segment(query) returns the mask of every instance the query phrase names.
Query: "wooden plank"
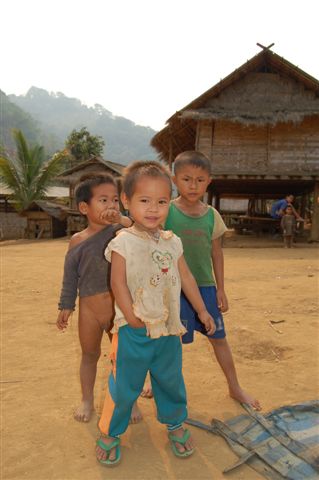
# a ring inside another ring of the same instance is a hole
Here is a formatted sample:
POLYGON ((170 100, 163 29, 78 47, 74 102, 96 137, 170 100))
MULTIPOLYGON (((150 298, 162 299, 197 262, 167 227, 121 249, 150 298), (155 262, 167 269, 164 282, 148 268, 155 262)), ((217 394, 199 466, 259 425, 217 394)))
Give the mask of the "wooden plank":
POLYGON ((319 242, 319 181, 315 183, 314 194, 313 209, 312 220, 312 224, 310 236, 310 241, 313 242, 319 242))

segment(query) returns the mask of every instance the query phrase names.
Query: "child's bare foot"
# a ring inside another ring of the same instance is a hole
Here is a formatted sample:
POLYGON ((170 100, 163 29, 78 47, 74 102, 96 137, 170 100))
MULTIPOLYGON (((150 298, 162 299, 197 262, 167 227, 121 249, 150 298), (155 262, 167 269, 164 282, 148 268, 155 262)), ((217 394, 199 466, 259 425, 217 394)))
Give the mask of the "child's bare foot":
POLYGON ((140 396, 144 398, 153 398, 153 395, 152 386, 149 384, 146 385, 145 384, 142 392, 140 396))
POLYGON ((93 403, 93 401, 82 401, 81 405, 76 409, 74 413, 74 417, 77 421, 82 422, 89 422, 91 418, 93 410, 94 410, 93 403))
POLYGON ((142 414, 138 406, 137 401, 136 401, 133 406, 131 414, 130 423, 133 424, 139 423, 143 418, 142 414))
POLYGON ((248 394, 239 387, 236 389, 229 389, 229 393, 231 397, 241 403, 245 403, 249 405, 253 408, 258 411, 261 410, 261 406, 259 401, 248 394))
MULTIPOLYGON (((105 450, 97 444, 96 447, 96 457, 98 461, 102 462, 108 459, 111 462, 115 460, 116 458, 116 447, 112 448, 109 452, 105 450)), ((105 445, 109 445, 114 442, 115 438, 101 437, 99 441, 105 445)))

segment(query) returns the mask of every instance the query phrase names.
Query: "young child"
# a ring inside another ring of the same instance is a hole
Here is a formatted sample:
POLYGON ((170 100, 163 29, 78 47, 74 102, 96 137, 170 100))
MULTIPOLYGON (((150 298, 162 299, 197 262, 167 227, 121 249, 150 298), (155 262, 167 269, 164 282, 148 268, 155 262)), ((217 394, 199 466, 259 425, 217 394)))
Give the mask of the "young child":
MULTIPOLYGON (((109 332, 114 314, 113 299, 110 291, 108 275, 108 264, 104 257, 104 251, 109 241, 115 236, 115 232, 124 226, 130 225, 131 221, 126 217, 120 215, 118 191, 115 179, 111 175, 97 173, 82 177, 75 191, 75 196, 79 211, 87 217, 88 227, 82 231, 72 236, 65 259, 63 285, 59 305, 60 312, 57 319, 57 326, 61 331, 68 326, 68 320, 74 309, 78 290, 79 292, 79 318, 78 325, 82 356, 80 370, 80 377, 82 393, 82 402, 75 412, 74 416, 78 421, 89 422, 94 406, 93 394, 97 365, 100 354, 101 341, 104 329, 109 332), (111 225, 111 221, 120 223, 123 225, 111 225), (112 221, 105 220, 108 216, 112 221)), ((136 405, 132 416, 132 422, 140 420, 140 413, 136 405)))
POLYGON ((196 313, 184 295, 181 296, 181 318, 188 331, 183 337, 183 343, 193 343, 194 330, 198 331, 207 337, 213 348, 217 359, 227 379, 230 396, 240 402, 246 403, 257 409, 261 409, 258 401, 242 390, 238 380, 231 351, 226 338, 222 313, 228 311, 228 303, 224 288, 224 265, 223 254, 220 239, 227 229, 219 213, 213 208, 203 203, 201 199, 211 181, 210 162, 202 153, 194 151, 187 151, 178 155, 174 163, 174 175, 173 180, 179 193, 179 197, 171 203, 165 226, 165 230, 171 230, 182 239, 186 262, 195 278, 207 309, 214 319, 217 331, 212 335, 208 334, 198 320, 196 313))
POLYGON ((166 232, 161 229, 168 212, 172 186, 169 173, 159 162, 135 162, 127 168, 124 174, 122 200, 124 207, 128 210, 135 223, 132 227, 121 231, 109 244, 106 250, 106 258, 112 262, 111 284, 115 299, 115 314, 111 354, 112 364, 112 371, 109 378, 109 388, 99 425, 102 437, 97 441, 96 454, 99 463, 108 466, 116 465, 120 459, 120 435, 126 431, 132 407, 141 392, 148 370, 150 374, 159 422, 167 425, 171 447, 175 455, 183 458, 191 455, 194 449, 193 442, 188 431, 183 428, 182 424, 187 417, 186 393, 182 373, 182 349, 180 337, 186 331, 180 321, 180 291, 181 287, 196 312, 204 330, 210 335, 215 331, 213 320, 206 310, 195 281, 186 264, 180 239, 171 232, 166 232))
POLYGON ((296 227, 296 219, 292 209, 291 205, 288 205, 285 210, 281 220, 281 228, 283 233, 284 247, 287 248, 291 248, 296 227))

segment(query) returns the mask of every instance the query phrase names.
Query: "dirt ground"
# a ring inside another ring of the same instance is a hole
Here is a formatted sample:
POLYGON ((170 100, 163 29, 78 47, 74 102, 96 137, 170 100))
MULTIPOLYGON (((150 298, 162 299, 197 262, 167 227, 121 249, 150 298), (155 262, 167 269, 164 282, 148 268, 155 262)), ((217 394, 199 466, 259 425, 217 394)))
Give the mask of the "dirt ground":
MULTIPOLYGON (((221 472, 237 458, 221 438, 192 427, 197 446, 195 456, 183 461, 174 457, 169 447, 165 430, 155 419, 155 408, 152 400, 140 399, 140 405, 144 415, 143 423, 130 427, 123 437, 122 463, 118 468, 110 470, 99 466, 94 455, 94 445, 97 434, 97 414, 89 424, 80 424, 73 420, 72 412, 80 397, 78 374, 80 351, 77 335, 77 313, 74 314, 71 326, 66 333, 60 333, 55 326, 64 255, 67 247, 67 239, 44 241, 11 241, 1 246, 2 268, 2 327, 1 331, 2 369, 1 387, 2 391, 2 466, 1 479, 58 480, 95 480, 107 478, 116 480, 165 479, 237 479, 250 480, 262 478, 246 465, 224 476, 221 472)), ((288 251, 281 248, 225 248, 226 270, 226 284, 231 310, 225 317, 226 327, 242 385, 261 400, 264 413, 280 406, 315 399, 318 395, 319 340, 318 335, 318 248, 299 246, 288 251), (282 321, 274 325, 270 321, 282 321)), ((213 417, 223 420, 244 413, 241 406, 228 397, 224 378, 205 339, 197 335, 195 343, 184 348, 184 372, 188 393, 190 416, 206 423, 213 417)), ((105 337, 96 385, 96 412, 100 412, 107 375, 109 368, 107 359, 109 344, 105 337)))

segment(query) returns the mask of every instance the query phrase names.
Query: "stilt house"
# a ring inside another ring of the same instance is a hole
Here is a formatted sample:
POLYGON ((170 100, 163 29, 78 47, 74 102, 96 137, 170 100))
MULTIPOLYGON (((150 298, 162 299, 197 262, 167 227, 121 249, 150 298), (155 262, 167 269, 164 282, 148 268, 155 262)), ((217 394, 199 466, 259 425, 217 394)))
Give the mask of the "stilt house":
POLYGON ((308 199, 313 198, 313 204, 308 206, 312 211, 312 222, 311 239, 319 242, 319 81, 270 50, 270 47, 262 47, 262 51, 207 91, 169 118, 165 127, 154 136, 151 142, 161 156, 171 167, 177 154, 186 150, 200 150, 211 160, 213 181, 208 191, 208 201, 219 207, 221 198, 246 198, 250 200, 250 214, 254 215, 257 203, 263 203, 265 199, 281 198, 290 193, 300 197, 300 215, 305 216, 308 199))

